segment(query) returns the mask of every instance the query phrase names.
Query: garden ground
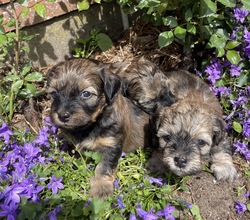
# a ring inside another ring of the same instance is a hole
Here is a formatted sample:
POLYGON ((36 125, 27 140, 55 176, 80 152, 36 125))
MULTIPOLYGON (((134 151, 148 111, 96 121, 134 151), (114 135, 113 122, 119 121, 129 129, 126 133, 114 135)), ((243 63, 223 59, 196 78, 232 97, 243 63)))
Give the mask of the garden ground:
MULTIPOLYGON (((245 203, 247 199, 245 193, 250 190, 250 177, 249 162, 242 158, 238 154, 234 156, 234 162, 239 175, 237 180, 231 184, 226 182, 215 182, 212 174, 206 171, 192 177, 186 179, 187 190, 183 191, 175 191, 179 197, 192 204, 196 204, 199 208, 202 219, 212 220, 219 219, 250 220, 250 212, 248 211, 241 214, 236 214, 235 203, 238 201, 245 203)), ((107 62, 114 62, 126 59, 132 59, 139 56, 144 56, 154 62, 165 70, 175 68, 182 65, 188 59, 182 55, 180 46, 176 43, 172 44, 172 46, 160 50, 157 44, 157 38, 159 33, 157 29, 149 26, 135 25, 120 39, 112 49, 106 52, 93 54, 92 58, 98 59, 107 62)), ((38 131, 42 120, 46 116, 48 116, 50 103, 46 96, 44 96, 35 103, 24 103, 20 109, 20 113, 15 115, 14 120, 14 127, 18 128, 29 125, 34 131, 38 131)), ((47 67, 43 69, 44 73, 50 67, 47 67)), ((190 67, 197 66, 191 63, 190 67)), ((200 219, 197 215, 195 219, 200 219)), ((182 219, 181 214, 180 215, 180 219, 182 219)), ((46 85, 40 85, 44 87, 46 85)))

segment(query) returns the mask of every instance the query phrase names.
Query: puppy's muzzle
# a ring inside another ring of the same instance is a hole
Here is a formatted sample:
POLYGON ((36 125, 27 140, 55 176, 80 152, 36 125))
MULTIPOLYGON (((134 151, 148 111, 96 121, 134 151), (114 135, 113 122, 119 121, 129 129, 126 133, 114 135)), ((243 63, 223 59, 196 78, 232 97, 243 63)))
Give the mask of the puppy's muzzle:
POLYGON ((61 122, 65 122, 64 123, 69 121, 71 115, 68 111, 64 110, 59 112, 58 113, 58 117, 61 122))
POLYGON ((187 158, 185 156, 181 156, 179 157, 174 157, 174 162, 176 166, 180 168, 184 168, 187 164, 187 158))

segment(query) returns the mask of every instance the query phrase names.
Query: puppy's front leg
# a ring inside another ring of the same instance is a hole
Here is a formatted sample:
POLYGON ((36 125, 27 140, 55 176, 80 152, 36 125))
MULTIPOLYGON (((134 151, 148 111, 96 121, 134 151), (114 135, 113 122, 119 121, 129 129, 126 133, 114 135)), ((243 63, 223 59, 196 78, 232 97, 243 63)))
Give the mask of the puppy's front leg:
POLYGON ((122 152, 122 148, 120 144, 120 146, 112 147, 107 147, 103 153, 102 158, 103 156, 102 161, 98 164, 95 170, 95 176, 91 179, 90 184, 90 195, 95 198, 106 198, 107 196, 112 194, 114 189, 113 184, 113 183, 115 179, 115 173, 118 163, 118 161, 120 157, 122 152))
POLYGON ((220 142, 220 144, 212 149, 211 154, 211 167, 210 167, 215 176, 216 180, 225 180, 229 182, 231 182, 237 178, 237 172, 233 163, 231 155, 232 149, 230 140, 226 137, 220 142))

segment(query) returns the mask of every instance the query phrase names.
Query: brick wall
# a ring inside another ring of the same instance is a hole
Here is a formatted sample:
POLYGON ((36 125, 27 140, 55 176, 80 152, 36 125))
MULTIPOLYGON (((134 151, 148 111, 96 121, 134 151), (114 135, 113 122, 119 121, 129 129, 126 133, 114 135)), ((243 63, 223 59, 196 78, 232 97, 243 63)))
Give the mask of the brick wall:
MULTIPOLYGON (((28 26, 42 22, 67 13, 73 11, 77 9, 76 2, 77 4, 78 0, 56 0, 56 2, 48 2, 44 0, 28 0, 28 4, 29 12, 28 16, 24 19, 20 16, 22 10, 26 8, 22 6, 18 3, 14 3, 18 18, 21 24, 21 27, 28 26), (45 15, 44 18, 43 18, 36 14, 33 8, 33 7, 36 3, 40 3, 45 5, 47 10, 45 15)), ((5 25, 10 19, 12 15, 12 12, 10 4, 10 0, 0 0, 0 15, 3 14, 4 18, 4 20, 3 25, 6 31, 10 31, 14 29, 13 27, 8 27, 5 25)))

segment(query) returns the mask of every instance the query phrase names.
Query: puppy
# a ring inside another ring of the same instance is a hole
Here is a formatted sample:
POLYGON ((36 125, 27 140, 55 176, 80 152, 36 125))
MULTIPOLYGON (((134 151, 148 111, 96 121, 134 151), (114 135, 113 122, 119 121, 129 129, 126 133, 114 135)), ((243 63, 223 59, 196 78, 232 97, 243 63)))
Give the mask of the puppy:
MULTIPOLYGON (((191 175, 201 171, 203 159, 208 158, 211 164, 211 169, 217 180, 222 180, 233 181, 238 175, 231 159, 232 147, 230 140, 227 136, 222 118, 222 109, 217 99, 208 86, 202 79, 186 71, 177 71, 164 73, 148 61, 146 61, 146 65, 133 70, 141 75, 131 81, 131 87, 127 87, 133 92, 135 92, 136 102, 141 107, 152 114, 151 120, 151 126, 153 134, 153 154, 148 163, 148 168, 153 172, 158 172, 162 173, 170 171, 179 176, 191 175), (141 97, 141 91, 145 91, 141 97)), ((131 92, 127 91, 128 95, 131 92)))
POLYGON ((115 178, 115 171, 118 165, 118 161, 121 155, 122 151, 128 152, 147 145, 148 141, 147 139, 149 115, 133 104, 129 99, 124 97, 123 92, 123 80, 118 76, 110 72, 105 64, 93 60, 81 59, 74 59, 57 64, 48 73, 48 92, 52 98, 52 102, 50 116, 52 121, 61 129, 64 134, 70 138, 79 151, 86 149, 102 152, 102 159, 95 169, 95 175, 90 182, 90 195, 96 198, 104 198, 113 193, 113 182, 115 178))
POLYGON ((138 106, 139 106, 146 112, 150 114, 153 113, 157 104, 161 103, 161 105, 168 106, 172 104, 175 100, 173 94, 169 91, 168 86, 167 79, 163 72, 152 62, 142 57, 143 58, 136 58, 130 61, 126 61, 109 64, 109 70, 123 78, 126 83, 125 86, 125 95, 138 106))

